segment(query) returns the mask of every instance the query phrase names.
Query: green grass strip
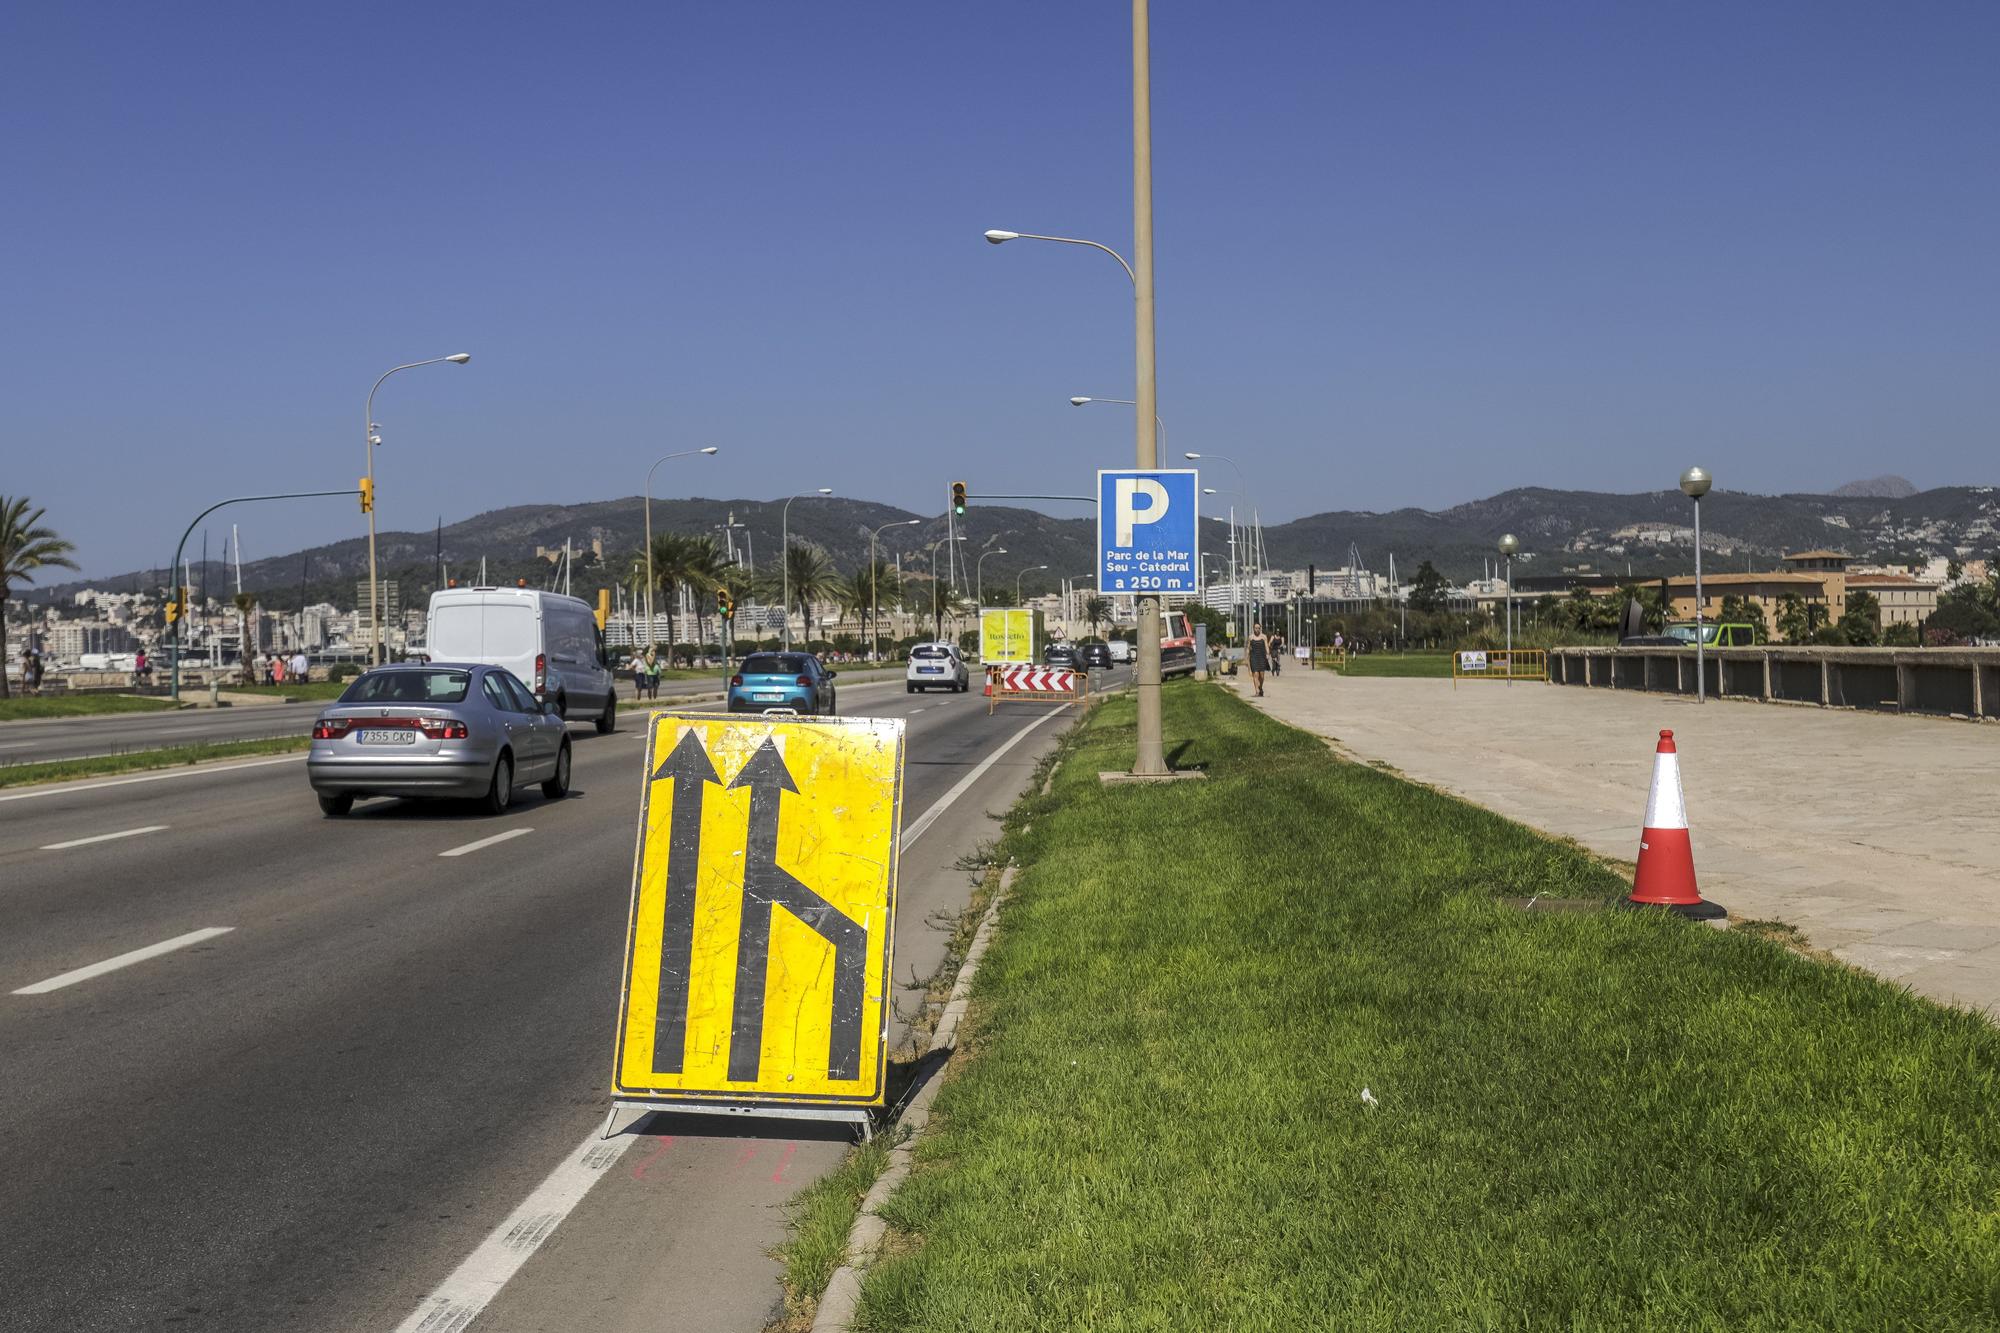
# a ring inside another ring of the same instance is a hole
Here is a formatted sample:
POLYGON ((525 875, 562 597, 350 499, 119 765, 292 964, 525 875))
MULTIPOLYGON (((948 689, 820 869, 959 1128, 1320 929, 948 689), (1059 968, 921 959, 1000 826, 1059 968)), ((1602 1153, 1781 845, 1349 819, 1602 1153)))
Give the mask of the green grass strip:
POLYGON ((15 696, 0 700, 0 722, 18 720, 159 711, 174 708, 168 700, 121 694, 53 695, 15 696))
POLYGON ((810 1328, 812 1312, 834 1273, 846 1257, 846 1242, 866 1195, 886 1167, 896 1138, 885 1135, 850 1149, 838 1168, 807 1186, 787 1205, 788 1235, 775 1254, 784 1267, 786 1317, 777 1326, 784 1331, 810 1328))
POLYGON ((1584 852, 1330 752, 1210 685, 1166 687, 1166 736, 1207 782, 1103 788, 1096 773, 1131 764, 1134 714, 1130 698, 1106 700, 1073 741, 1049 797, 1032 797, 1010 817, 1005 849, 1024 865, 974 989, 970 1055, 941 1093, 914 1172, 885 1213, 903 1237, 865 1282, 861 1326, 871 1330, 1119 1330, 1704 1329, 1994 1328, 2000 1318, 2000 1037, 1984 1018, 1942 1008, 1858 972, 1809 960, 1762 936, 1628 911, 1523 914, 1496 901, 1501 895, 1618 896, 1625 888, 1584 852))
POLYGON ((0 787, 16 787, 190 765, 220 759, 289 753, 310 748, 310 736, 292 736, 158 748, 104 756, 0 766, 0 787))

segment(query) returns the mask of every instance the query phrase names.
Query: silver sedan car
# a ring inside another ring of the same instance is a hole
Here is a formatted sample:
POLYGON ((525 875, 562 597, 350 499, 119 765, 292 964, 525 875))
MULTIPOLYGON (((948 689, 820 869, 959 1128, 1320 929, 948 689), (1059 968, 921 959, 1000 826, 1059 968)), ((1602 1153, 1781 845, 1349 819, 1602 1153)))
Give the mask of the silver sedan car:
POLYGON ((571 744, 564 721, 504 668, 474 664, 430 663, 385 666, 362 673, 314 723, 307 775, 325 816, 346 816, 356 799, 369 796, 477 798, 492 815, 507 810, 519 785, 538 781, 549 799, 565 797, 570 786, 571 744))

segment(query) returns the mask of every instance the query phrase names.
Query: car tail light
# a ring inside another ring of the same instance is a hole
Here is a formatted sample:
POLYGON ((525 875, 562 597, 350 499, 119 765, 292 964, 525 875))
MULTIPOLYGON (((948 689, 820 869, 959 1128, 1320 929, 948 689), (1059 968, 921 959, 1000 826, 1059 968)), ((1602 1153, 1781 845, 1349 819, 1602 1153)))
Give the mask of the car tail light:
POLYGON ((740 687, 743 685, 743 676, 739 673, 732 675, 730 679, 731 686, 740 687))
POLYGON ((803 687, 810 687, 812 683, 811 677, 802 674, 796 677, 796 685, 803 687))
POLYGON ((464 722, 447 719, 436 719, 422 729, 428 738, 448 740, 469 738, 469 730, 464 722))
POLYGON ((344 737, 353 725, 351 719, 337 718, 335 719, 321 719, 313 728, 312 735, 313 739, 338 739, 344 737))
POLYGON ((538 653, 535 659, 533 689, 538 696, 545 691, 546 679, 546 656, 538 653))

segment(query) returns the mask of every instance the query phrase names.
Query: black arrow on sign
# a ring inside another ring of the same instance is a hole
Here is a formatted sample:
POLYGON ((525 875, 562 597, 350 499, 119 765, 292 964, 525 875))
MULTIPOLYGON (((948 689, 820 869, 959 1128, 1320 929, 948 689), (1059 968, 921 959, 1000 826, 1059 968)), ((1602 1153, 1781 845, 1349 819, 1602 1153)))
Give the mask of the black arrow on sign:
POLYGON ((862 1012, 868 932, 777 864, 776 849, 782 792, 799 792, 772 739, 767 738, 728 787, 751 789, 742 914, 738 947, 729 1070, 730 1081, 754 1082, 759 1075, 773 904, 782 906, 835 947, 834 980, 828 1056, 829 1077, 837 1079, 859 1078, 862 1012))
POLYGON ((652 1067, 655 1074, 677 1074, 683 1071, 703 808, 706 785, 722 783, 694 729, 688 730, 652 775, 653 782, 670 776, 674 782, 652 1067))

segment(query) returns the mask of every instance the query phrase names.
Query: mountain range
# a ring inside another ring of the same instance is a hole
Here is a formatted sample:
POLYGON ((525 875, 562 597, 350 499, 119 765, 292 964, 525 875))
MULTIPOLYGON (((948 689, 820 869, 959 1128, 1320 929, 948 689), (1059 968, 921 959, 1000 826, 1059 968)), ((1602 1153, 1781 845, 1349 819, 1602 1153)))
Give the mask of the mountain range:
MULTIPOLYGON (((1635 577, 1679 570, 1690 563, 1692 505, 1678 492, 1619 494, 1527 487, 1440 510, 1332 511, 1269 526, 1263 531, 1268 565, 1280 569, 1343 567, 1353 547, 1365 568, 1386 569, 1391 553, 1404 577, 1426 558, 1455 581, 1479 575, 1501 534, 1511 532, 1521 540, 1517 565, 1536 572, 1630 567, 1635 577)), ((1900 563, 1941 555, 1987 556, 2000 546, 2000 492, 1988 486, 1938 488, 1908 495, 1762 495, 1716 490, 1702 502, 1703 547, 1712 557, 1768 569, 1786 552, 1826 546, 1865 560, 1900 563)), ((642 545, 646 517, 640 497, 568 505, 520 505, 484 513, 428 531, 386 531, 377 535, 382 576, 401 580, 404 604, 418 604, 433 585, 438 559, 461 582, 477 577, 483 558, 489 581, 547 586, 555 571, 546 553, 560 550, 567 538, 578 552, 571 587, 586 598, 616 577, 642 545)), ((1029 595, 1093 570, 1093 519, 976 503, 958 526, 973 559, 987 549, 986 579, 1007 582, 1032 565, 1021 584, 1029 595)), ((924 549, 946 536, 946 520, 860 499, 812 496, 794 501, 789 512, 789 535, 823 550, 842 571, 865 564, 871 531, 881 527, 879 550, 908 568, 929 568, 924 549)), ((275 611, 324 600, 347 607, 367 569, 366 538, 358 537, 243 565, 243 585, 275 611)), ((773 568, 784 517, 780 501, 693 499, 653 501, 652 531, 709 534, 722 544, 726 534, 762 568, 773 568)), ((35 601, 62 600, 84 587, 157 590, 168 581, 158 569, 32 589, 35 601)), ((1203 549, 1227 567, 1227 528, 1220 519, 1204 518, 1203 549)), ((205 571, 210 592, 219 597, 228 576, 219 558, 205 571)))

